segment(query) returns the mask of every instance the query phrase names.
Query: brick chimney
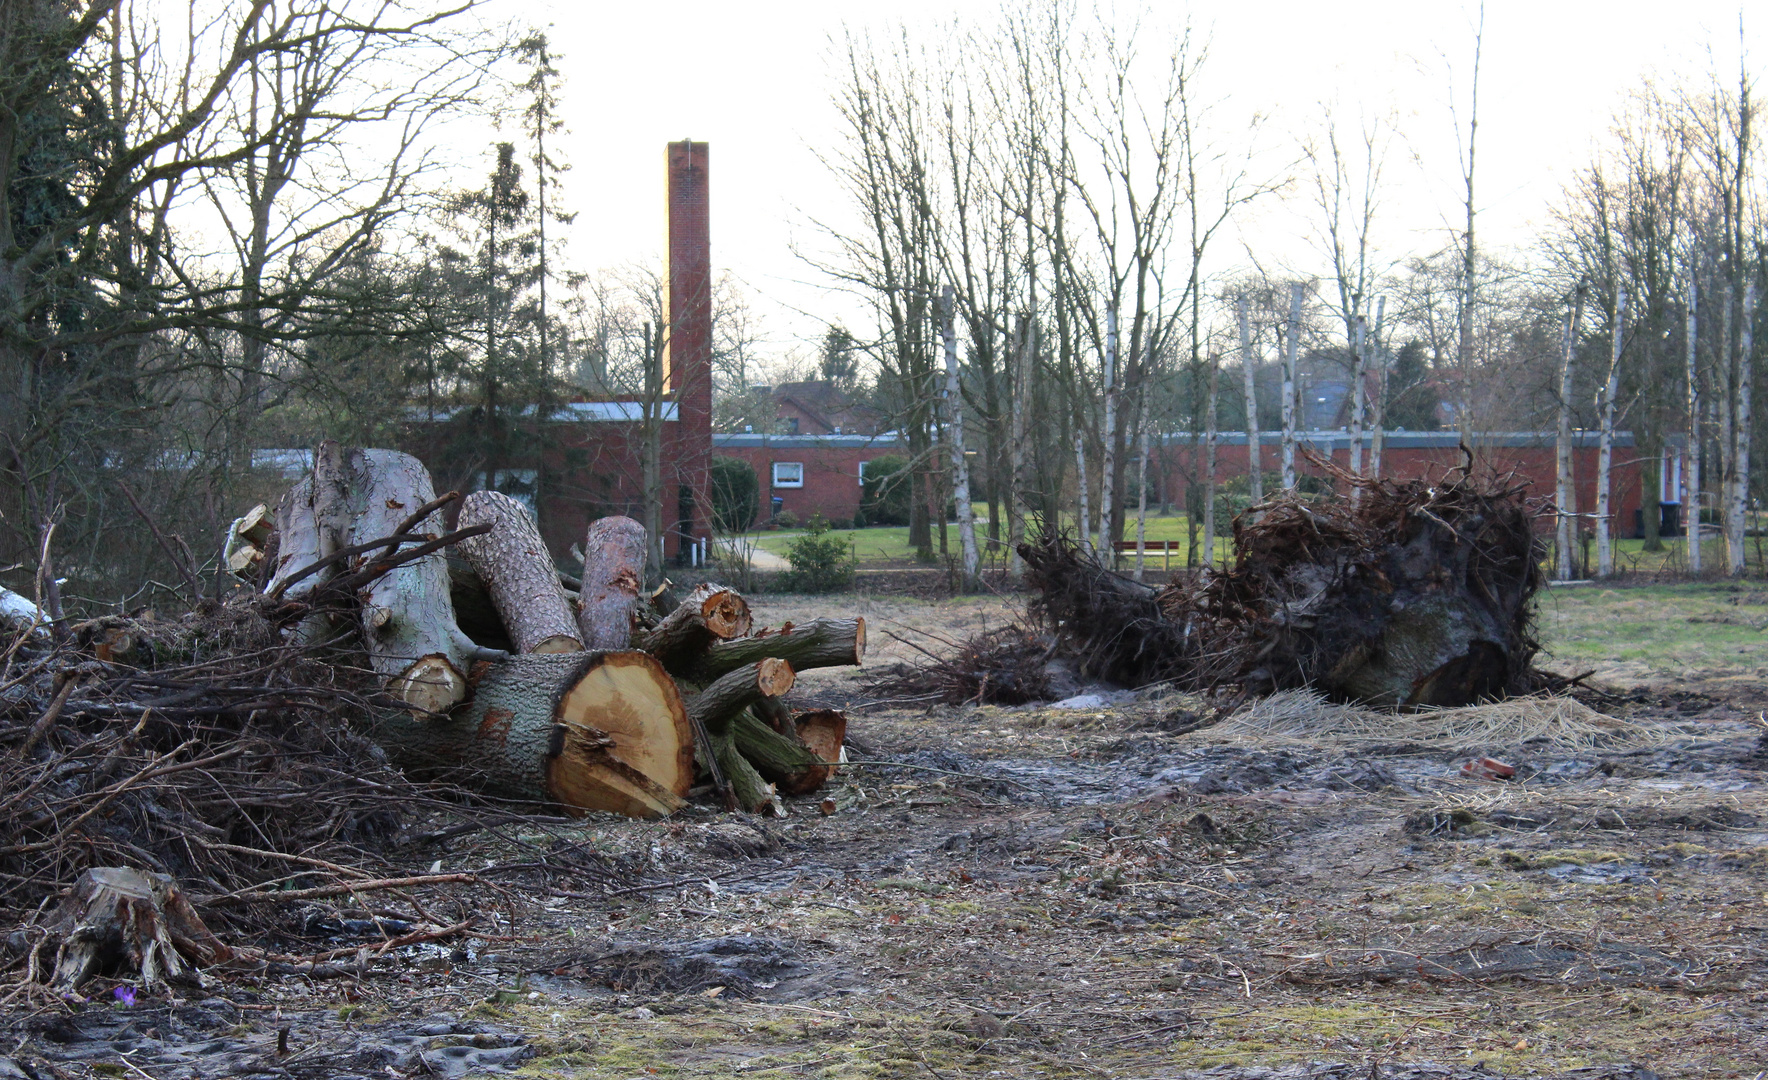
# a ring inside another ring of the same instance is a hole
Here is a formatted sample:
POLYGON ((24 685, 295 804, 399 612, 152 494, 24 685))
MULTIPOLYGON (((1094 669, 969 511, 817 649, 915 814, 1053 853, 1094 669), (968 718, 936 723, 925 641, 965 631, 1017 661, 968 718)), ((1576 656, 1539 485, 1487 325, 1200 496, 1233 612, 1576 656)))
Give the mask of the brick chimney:
POLYGON ((665 428, 664 460, 674 466, 677 506, 664 506, 663 521, 674 522, 666 552, 680 554, 682 541, 710 535, 709 470, 711 451, 712 344, 709 209, 708 143, 684 141, 666 145, 668 257, 664 318, 665 324, 664 379, 679 409, 677 422, 665 428))

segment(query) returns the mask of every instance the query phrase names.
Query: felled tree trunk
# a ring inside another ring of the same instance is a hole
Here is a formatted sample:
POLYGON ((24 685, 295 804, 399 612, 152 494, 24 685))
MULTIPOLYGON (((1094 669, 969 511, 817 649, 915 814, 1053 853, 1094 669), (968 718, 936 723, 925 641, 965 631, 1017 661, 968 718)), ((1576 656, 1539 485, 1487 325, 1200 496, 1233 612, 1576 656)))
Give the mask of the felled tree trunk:
POLYGON ((708 583, 699 586, 654 628, 641 634, 635 643, 637 647, 658 658, 673 675, 687 676, 712 642, 742 637, 750 631, 752 623, 748 605, 741 595, 730 589, 708 583))
POLYGON ((584 546, 585 564, 578 619, 581 642, 586 649, 624 649, 630 647, 644 574, 646 533, 643 526, 628 517, 612 516, 599 519, 589 525, 584 546))
POLYGON ((640 652, 610 651, 567 654, 528 654, 487 665, 478 678, 472 702, 441 721, 417 721, 406 714, 386 713, 375 718, 369 733, 399 764, 419 769, 472 774, 474 785, 489 793, 530 801, 556 803, 575 813, 598 809, 638 817, 662 817, 681 807, 693 778, 693 740, 684 704, 674 683, 654 659, 640 652))
POLYGON ((489 533, 466 538, 459 546, 467 562, 488 586, 491 602, 518 653, 565 653, 583 650, 575 623, 544 542, 532 518, 518 501, 500 492, 482 491, 469 494, 462 503, 458 524, 462 528, 489 522, 493 527, 489 533))
MULTIPOLYGON (((464 670, 473 646, 455 623, 445 556, 437 552, 397 567, 372 581, 360 594, 362 638, 373 669, 384 678, 386 692, 416 711, 442 714, 466 697, 467 687, 464 670)), ((352 546, 393 535, 413 512, 436 498, 429 474, 416 458, 398 451, 359 448, 349 453, 348 487, 356 513, 347 539, 352 546)))
POLYGON ((230 959, 234 953, 210 931, 168 876, 129 868, 102 867, 89 869, 79 877, 48 925, 57 943, 56 967, 51 981, 57 990, 70 993, 99 970, 124 966, 137 974, 146 989, 167 981, 191 981, 194 977, 190 964, 208 965, 230 959))
POLYGON ((865 645, 865 624, 863 616, 850 619, 819 619, 778 632, 714 643, 707 648, 701 659, 694 667, 692 677, 695 681, 708 682, 746 664, 770 657, 786 660, 794 671, 833 666, 856 666, 862 662, 865 645))
POLYGON ((726 729, 734 717, 761 698, 777 698, 790 690, 795 680, 794 670, 791 664, 779 658, 767 657, 727 673, 708 685, 691 699, 688 706, 690 718, 711 732, 718 733, 726 729))
POLYGON ((805 794, 821 787, 832 774, 834 758, 826 759, 796 736, 777 732, 747 711, 731 720, 730 730, 736 748, 754 767, 761 776, 774 784, 783 795, 805 794))

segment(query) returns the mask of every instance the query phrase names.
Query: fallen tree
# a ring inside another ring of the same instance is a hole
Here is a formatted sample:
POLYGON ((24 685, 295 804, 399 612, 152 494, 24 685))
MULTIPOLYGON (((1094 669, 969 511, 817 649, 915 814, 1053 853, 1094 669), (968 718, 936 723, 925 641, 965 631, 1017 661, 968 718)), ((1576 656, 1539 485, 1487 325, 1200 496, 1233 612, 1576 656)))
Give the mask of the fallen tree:
POLYGON ((1082 676, 1132 687, 1167 681, 1193 690, 1232 687, 1251 694, 1311 686, 1338 700, 1407 707, 1464 705, 1535 688, 1532 598, 1540 583, 1536 515, 1511 477, 1474 477, 1469 461, 1434 483, 1356 477, 1313 454, 1312 463, 1361 497, 1312 499, 1287 491, 1245 510, 1234 521, 1232 564, 1155 590, 1110 571, 1075 544, 1053 534, 1020 548, 1034 595, 1028 605, 1029 626, 974 639, 955 656, 874 680, 873 692, 902 699, 1015 703, 1038 685, 1045 661, 1060 655, 1082 676))

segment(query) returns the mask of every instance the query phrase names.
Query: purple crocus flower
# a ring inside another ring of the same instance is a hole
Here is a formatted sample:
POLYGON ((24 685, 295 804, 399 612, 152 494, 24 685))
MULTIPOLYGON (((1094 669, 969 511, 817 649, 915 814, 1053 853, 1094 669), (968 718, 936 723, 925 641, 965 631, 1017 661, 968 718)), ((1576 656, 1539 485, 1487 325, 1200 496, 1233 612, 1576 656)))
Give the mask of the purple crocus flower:
POLYGON ((136 991, 134 987, 125 985, 114 988, 113 995, 118 1003, 124 1007, 132 1007, 136 1001, 136 991))

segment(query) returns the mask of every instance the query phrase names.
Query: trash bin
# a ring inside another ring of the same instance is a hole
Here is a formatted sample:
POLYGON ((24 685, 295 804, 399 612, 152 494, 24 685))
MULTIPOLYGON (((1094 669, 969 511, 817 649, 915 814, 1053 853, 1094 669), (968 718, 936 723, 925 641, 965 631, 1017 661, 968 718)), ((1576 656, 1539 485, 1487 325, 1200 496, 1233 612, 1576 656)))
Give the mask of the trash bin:
POLYGON ((1660 506, 1660 535, 1664 537, 1679 537, 1683 535, 1683 529, 1681 519, 1681 504, 1674 502, 1662 502, 1660 506))
POLYGON ((771 518, 777 518, 783 510, 784 498, 774 495, 771 499, 771 518))

